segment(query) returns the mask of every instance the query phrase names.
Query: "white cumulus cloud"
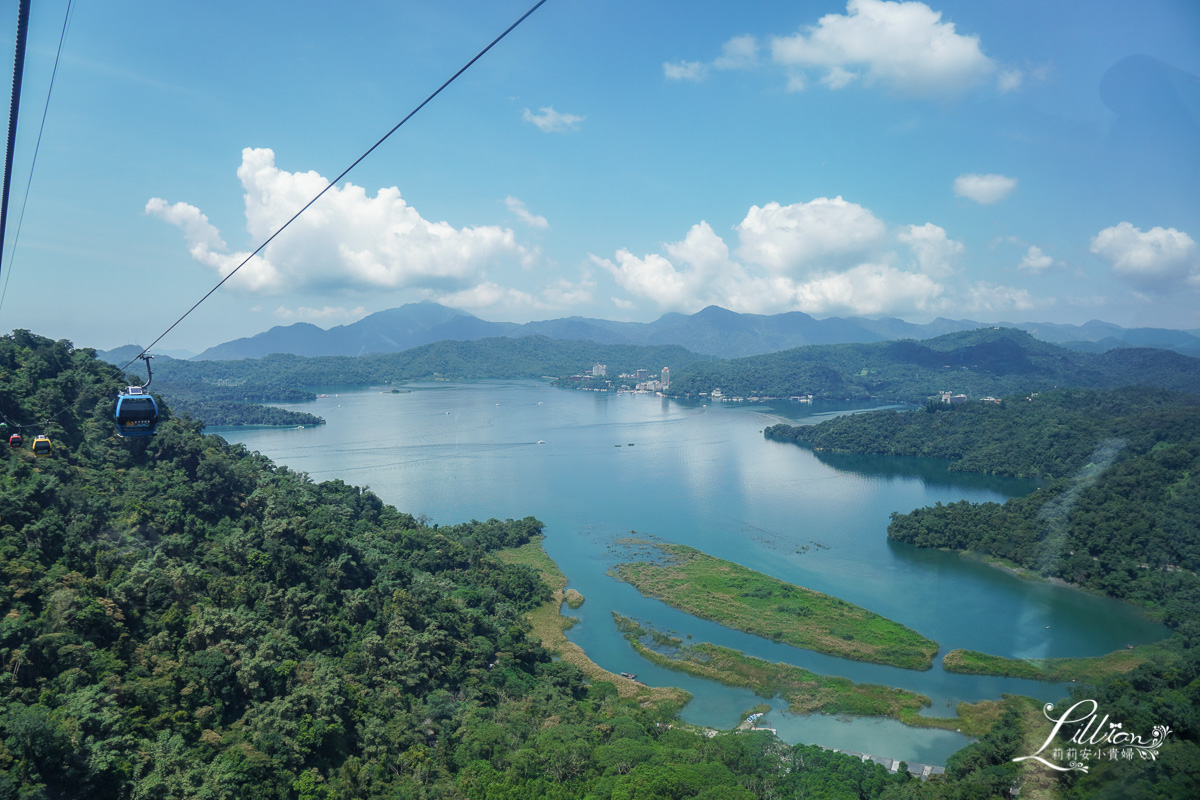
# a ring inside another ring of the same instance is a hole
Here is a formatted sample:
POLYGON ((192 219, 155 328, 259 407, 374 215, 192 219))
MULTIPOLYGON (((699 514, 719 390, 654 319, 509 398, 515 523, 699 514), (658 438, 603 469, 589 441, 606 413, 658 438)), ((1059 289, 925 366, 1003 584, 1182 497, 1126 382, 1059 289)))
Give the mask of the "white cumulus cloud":
POLYGON ((707 76, 708 68, 704 63, 697 61, 681 61, 675 62, 663 62, 663 68, 664 76, 669 80, 692 81, 701 81, 707 76))
POLYGON ((578 129, 581 122, 585 120, 586 117, 557 112, 553 107, 542 107, 536 115, 528 107, 523 110, 523 120, 531 123, 544 132, 566 132, 578 129))
MULTIPOLYGON (((692 313, 712 304, 743 313, 766 314, 797 311, 818 315, 901 315, 964 312, 1007 313, 1044 305, 1023 289, 965 280, 956 267, 966 248, 933 222, 889 228, 867 208, 838 197, 784 205, 774 202, 750 208, 742 221, 733 228, 741 245, 734 250, 706 221, 693 225, 682 240, 663 244, 659 251, 638 255, 623 247, 611 259, 591 255, 591 264, 609 273, 632 300, 652 302, 662 310, 692 313)), ((618 308, 629 310, 629 299, 612 298, 618 308)))
POLYGON ((589 271, 585 270, 578 282, 573 282, 560 278, 548 284, 541 292, 542 301, 549 307, 558 308, 568 308, 591 302, 596 285, 589 271))
POLYGON ((958 34, 954 23, 943 21, 941 14, 922 2, 892 2, 888 0, 849 0, 846 14, 828 14, 791 36, 776 37, 771 40, 771 51, 775 62, 795 71, 819 70, 825 73, 824 83, 832 88, 842 88, 850 83, 849 74, 861 72, 866 85, 880 83, 907 94, 924 95, 954 94, 980 83, 997 68, 995 62, 983 53, 978 36, 958 34))
POLYGON ((792 291, 797 308, 807 313, 832 314, 875 315, 900 311, 926 311, 939 307, 938 300, 946 289, 927 275, 903 271, 885 264, 862 264, 843 272, 826 273, 797 284, 792 291))
POLYGON ((747 69, 756 65, 758 60, 759 45, 757 39, 751 35, 742 35, 729 40, 723 44, 721 55, 712 63, 718 69, 747 69))
POLYGON ((897 237, 899 241, 910 246, 916 258, 922 272, 933 277, 945 277, 953 273, 956 261, 966 249, 962 243, 949 238, 945 229, 932 223, 927 223, 921 226, 910 225, 900 231, 897 237))
POLYGON ((1021 261, 1018 265, 1018 269, 1036 274, 1040 274, 1045 272, 1053 266, 1054 262, 1053 258, 1045 253, 1037 246, 1030 245, 1021 261))
POLYGON ((959 301, 961 310, 970 312, 996 314, 1013 311, 1022 311, 1053 304, 1053 298, 1044 298, 1037 300, 1025 289, 986 283, 977 283, 967 287, 959 301))
POLYGON ((833 66, 820 80, 821 83, 832 89, 840 89, 845 87, 858 78, 858 74, 848 70, 840 66, 833 66))
POLYGON ((751 207, 745 218, 736 228, 740 238, 739 257, 744 261, 762 265, 776 273, 792 273, 851 259, 867 252, 880 243, 885 234, 886 226, 865 207, 838 197, 832 198, 821 197, 808 202, 784 206, 776 202, 751 207))
POLYGON ((1015 90, 1019 88, 1023 82, 1024 78, 1024 74, 1021 70, 1008 68, 1000 71, 997 76, 997 88, 1002 93, 1007 93, 1015 90))
POLYGON ((529 212, 524 202, 513 196, 509 196, 505 198, 505 203, 509 210, 521 220, 532 227, 544 229, 549 227, 549 223, 545 217, 540 215, 535 215, 529 212))
POLYGON ((992 204, 1006 198, 1016 187, 1018 183, 1017 179, 998 174, 981 174, 969 173, 958 176, 954 181, 953 188, 955 194, 981 204, 987 205, 992 204))
POLYGON ((144 209, 146 213, 164 220, 182 229, 189 252, 195 259, 202 262, 210 258, 212 252, 226 249, 227 245, 222 239, 218 230, 199 209, 186 203, 180 202, 170 205, 162 198, 151 198, 144 209))
MULTIPOLYGON (((348 183, 333 187, 261 253, 247 263, 229 282, 230 287, 263 294, 302 290, 427 288, 438 291, 452 291, 479 283, 487 266, 504 262, 522 263, 531 255, 517 243, 511 229, 489 226, 456 228, 448 223, 426 220, 402 198, 398 187, 381 188, 372 197, 361 187, 348 183)), ((245 148, 237 174, 243 186, 247 233, 255 243, 265 240, 326 186, 327 180, 315 172, 293 173, 278 169, 271 149, 245 148)), ((196 206, 151 198, 145 212, 182 228, 192 258, 226 276, 247 258, 248 251, 229 253, 219 233, 196 206)))
POLYGON ((528 293, 512 288, 499 285, 485 280, 476 285, 456 292, 435 294, 431 296, 438 303, 455 308, 472 310, 476 311, 501 307, 509 311, 517 309, 530 310, 542 310, 546 306, 528 293))
POLYGON ((1124 220, 1117 225, 1103 229, 1092 239, 1090 250, 1112 264, 1113 273, 1144 289, 1164 291, 1181 286, 1200 288, 1200 246, 1186 233, 1173 228, 1155 227, 1145 232, 1124 220))
MULTIPOLYGON (((813 313, 877 314, 935 309, 945 289, 932 275, 898 269, 890 264, 868 260, 866 256, 886 244, 886 226, 867 209, 838 197, 788 205, 773 203, 752 207, 736 229, 741 243, 736 259, 725 241, 704 221, 693 226, 682 241, 664 244, 661 252, 638 256, 623 248, 611 259, 592 257, 593 263, 609 272, 631 296, 651 300, 665 310, 693 312, 712 303, 739 312, 769 314, 797 310, 813 313)), ((911 226, 918 232, 910 235, 919 248, 925 241, 953 252, 958 245, 947 238, 943 229, 911 226)))
POLYGON ((366 307, 360 306, 348 310, 344 307, 325 306, 321 308, 300 307, 293 309, 281 306, 274 312, 276 317, 287 320, 334 322, 343 324, 353 322, 363 318, 368 313, 366 307))

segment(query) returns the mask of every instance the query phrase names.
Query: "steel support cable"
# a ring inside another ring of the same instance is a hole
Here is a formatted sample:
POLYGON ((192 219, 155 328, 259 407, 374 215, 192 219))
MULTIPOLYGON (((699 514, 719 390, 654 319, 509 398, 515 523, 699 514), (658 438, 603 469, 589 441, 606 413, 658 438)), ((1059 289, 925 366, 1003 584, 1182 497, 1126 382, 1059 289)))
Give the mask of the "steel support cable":
POLYGON ((252 259, 261 252, 302 214, 409 120, 539 8, 548 0, 540 0, 473 57, 355 160, 264 241, 231 271, 136 356, 120 368, 122 372, 160 341, 252 259))
MULTIPOLYGON (((0 292, 0 310, 3 307, 15 257, 15 252, 22 228, 24 214, 28 204, 28 199, 34 172, 48 114, 49 106, 64 45, 72 7, 72 0, 68 0, 62 29, 48 88, 43 112, 24 193, 21 208, 9 253, 9 269, 5 274, 3 288, 0 292)), ((3 245, 3 233, 0 231, 0 250, 3 245)))
POLYGON ((0 191, 0 255, 2 255, 10 188, 13 157, 19 109, 30 4, 29 0, 20 0, 18 11, 18 20, 9 121, 7 136, 7 145, 2 187, 0 191))

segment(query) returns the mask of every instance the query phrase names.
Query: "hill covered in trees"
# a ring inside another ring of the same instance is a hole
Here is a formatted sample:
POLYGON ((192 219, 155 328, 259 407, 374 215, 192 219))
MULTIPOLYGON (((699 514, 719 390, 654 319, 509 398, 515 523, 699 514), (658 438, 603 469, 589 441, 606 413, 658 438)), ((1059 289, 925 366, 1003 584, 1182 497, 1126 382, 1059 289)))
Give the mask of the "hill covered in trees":
POLYGON ((666 727, 671 713, 621 701, 611 683, 586 686, 578 668, 554 660, 529 633, 524 613, 551 595, 534 570, 497 561, 492 552, 521 544, 541 530, 536 519, 427 525, 340 481, 317 483, 199 430, 199 423, 170 414, 152 439, 117 439, 111 417, 113 396, 126 381, 90 353, 20 331, 0 339, 0 409, 10 421, 50 420, 38 428, 54 441, 54 455, 36 460, 28 450, 4 450, 0 495, 0 798, 556 798, 633 796, 736 798, 760 797, 762 787, 840 787, 854 796, 875 797, 906 777, 809 747, 791 748, 766 735, 709 737, 666 727))
POLYGON ((929 456, 954 459, 953 469, 1042 478, 1038 491, 1000 503, 959 502, 892 514, 888 538, 918 546, 980 552, 1005 560, 1034 576, 1060 580, 1146 607, 1176 631, 1166 644, 1180 659, 1168 658, 1074 696, 1095 698, 1114 720, 1137 719, 1140 726, 1167 724, 1175 733, 1170 757, 1139 779, 1107 763, 1085 777, 1073 776, 1055 789, 1076 797, 1183 797, 1200 789, 1200 720, 1194 713, 1200 706, 1200 470, 1200 400, 1193 395, 1131 388, 1114 391, 1066 390, 1004 398, 1003 403, 932 404, 914 411, 878 411, 835 418, 810 426, 775 425, 763 432, 768 438, 799 443, 823 451, 929 456))
POLYGON ((822 399, 855 400, 874 398, 921 404, 930 396, 945 391, 977 397, 1049 390, 1056 387, 1103 388, 1138 385, 1200 394, 1200 359, 1151 348, 1128 348, 1101 354, 1083 353, 1043 342, 1020 330, 1005 328, 985 328, 953 333, 920 342, 909 340, 864 344, 845 344, 802 347, 765 355, 721 361, 697 362, 677 371, 672 367, 671 395, 694 396, 720 388, 725 396, 785 397, 810 394, 822 399))
POLYGON ((1005 398, 1002 403, 935 404, 913 411, 881 411, 844 416, 807 426, 776 425, 764 430, 765 437, 805 444, 818 450, 953 458, 951 469, 1040 478, 1044 486, 1035 492, 1000 504, 959 502, 893 515, 889 537, 918 545, 980 551, 1012 561, 1043 576, 1065 580, 1102 593, 1152 606, 1177 627, 1200 618, 1200 445, 1200 397, 1165 391, 1128 388, 1114 391, 1066 390, 1005 398))
MULTIPOLYGON (((0 338, 0 413, 52 437, 54 455, 37 459, 27 450, 5 450, 0 472, 0 798, 274 798, 294 800, 389 798, 727 799, 823 797, 891 800, 1005 796, 1023 777, 1011 758, 1022 750, 1026 722, 1013 714, 949 761, 947 778, 924 782, 809 745, 788 746, 766 733, 705 735, 677 722, 671 710, 622 700, 610 682, 587 684, 578 668, 556 660, 530 634, 525 614, 551 595, 532 568, 503 563, 493 553, 526 542, 542 528, 534 518, 434 526, 388 506, 372 493, 337 481, 317 483, 217 437, 200 435, 198 422, 163 409, 165 419, 152 439, 117 439, 111 401, 126 380, 87 351, 18 331, 0 338)), ((1122 763, 1108 778, 1054 779, 1055 796, 1086 797, 1133 780, 1144 796, 1189 796, 1194 731, 1167 745, 1157 763, 1122 763)), ((1196 665, 1183 659, 1168 671, 1151 665, 1126 678, 1140 690, 1106 689, 1132 724, 1146 718, 1186 730, 1175 711, 1194 708, 1196 665)))

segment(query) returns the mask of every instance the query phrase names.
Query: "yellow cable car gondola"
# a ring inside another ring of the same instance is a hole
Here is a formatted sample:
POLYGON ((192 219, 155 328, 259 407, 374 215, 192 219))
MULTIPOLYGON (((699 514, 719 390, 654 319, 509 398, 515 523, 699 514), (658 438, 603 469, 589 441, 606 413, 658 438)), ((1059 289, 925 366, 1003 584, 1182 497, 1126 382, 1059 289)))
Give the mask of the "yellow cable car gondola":
POLYGON ((52 448, 50 439, 44 435, 37 435, 34 440, 31 447, 33 454, 37 457, 43 457, 51 455, 52 448))

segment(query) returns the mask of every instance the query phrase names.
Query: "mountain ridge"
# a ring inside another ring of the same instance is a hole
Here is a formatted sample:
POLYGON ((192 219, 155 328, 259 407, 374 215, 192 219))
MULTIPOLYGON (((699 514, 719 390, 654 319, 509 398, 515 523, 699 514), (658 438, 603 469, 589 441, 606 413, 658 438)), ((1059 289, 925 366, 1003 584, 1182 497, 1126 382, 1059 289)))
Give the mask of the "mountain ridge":
POLYGON ((895 318, 831 317, 820 320, 799 311, 771 315, 743 314, 712 305, 690 315, 670 312, 649 323, 625 322, 575 316, 524 323, 490 322, 467 312, 425 301, 376 312, 359 321, 326 329, 304 322, 274 327, 253 336, 236 339, 206 349, 192 360, 235 360, 283 353, 304 356, 354 356, 402 351, 439 341, 542 335, 553 339, 587 340, 603 344, 678 345, 696 353, 726 358, 760 355, 806 345, 876 342, 905 339, 923 340, 958 331, 997 326, 1023 329, 1041 340, 1079 350, 1098 352, 1124 347, 1152 347, 1200 357, 1200 335, 1193 331, 1153 328, 1127 328, 1094 319, 1082 325, 1059 323, 986 323, 940 318, 920 325, 895 318))

